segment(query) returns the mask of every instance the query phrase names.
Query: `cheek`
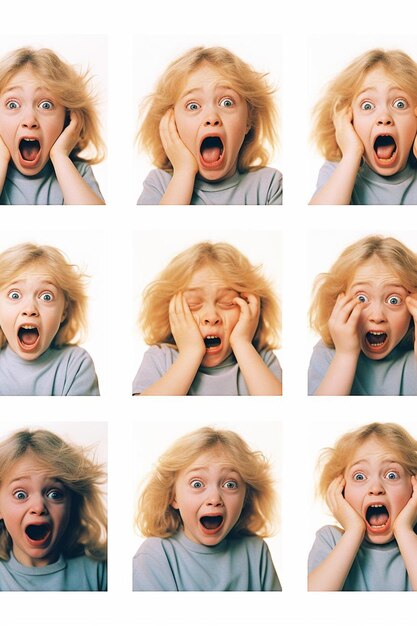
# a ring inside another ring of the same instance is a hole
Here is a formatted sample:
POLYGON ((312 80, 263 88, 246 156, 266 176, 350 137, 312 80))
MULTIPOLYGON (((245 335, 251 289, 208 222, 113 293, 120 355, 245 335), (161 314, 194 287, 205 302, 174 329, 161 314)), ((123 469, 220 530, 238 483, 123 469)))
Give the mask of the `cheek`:
POLYGON ((174 112, 175 120, 179 136, 185 145, 190 149, 194 143, 196 131, 195 128, 196 124, 192 124, 194 123, 181 111, 177 111, 174 107, 174 112))

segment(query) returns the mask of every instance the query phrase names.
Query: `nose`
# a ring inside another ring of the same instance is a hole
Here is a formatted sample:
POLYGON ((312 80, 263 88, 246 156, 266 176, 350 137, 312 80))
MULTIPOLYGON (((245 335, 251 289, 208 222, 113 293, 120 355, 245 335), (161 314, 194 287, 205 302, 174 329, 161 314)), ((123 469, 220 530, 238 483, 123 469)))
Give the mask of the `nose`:
POLYGON ((216 127, 221 125, 221 120, 217 110, 216 111, 215 107, 210 107, 207 111, 206 113, 205 120, 203 125, 207 127, 216 127))
POLYGON ((213 305, 206 305, 202 312, 201 323, 205 326, 217 325, 220 323, 221 319, 219 315, 215 306, 213 305))
POLYGON ((47 509, 45 505, 44 499, 41 493, 37 494, 32 494, 31 498, 30 507, 30 512, 33 514, 38 515, 42 515, 47 513, 47 509))
POLYGON ((383 305, 379 300, 374 300, 368 305, 367 309, 368 319, 373 322, 380 323, 384 322, 386 318, 383 305))
POLYGON ((207 493, 206 498, 206 505, 211 506, 216 506, 214 507, 221 506, 223 503, 222 498, 217 485, 213 485, 209 490, 207 493))
POLYGON ((389 126, 393 124, 393 120, 387 108, 383 108, 379 113, 377 119, 377 125, 379 126, 383 126, 387 125, 389 126))
POLYGON ((369 487, 369 494, 372 495, 382 495, 386 492, 385 491, 384 487, 379 477, 374 477, 369 487))
POLYGON ((21 124, 23 128, 30 129, 35 129, 39 126, 37 118, 33 109, 29 108, 23 110, 21 124))
POLYGON ((22 311, 22 315, 26 317, 33 317, 38 316, 38 312, 39 313, 37 304, 34 298, 30 298, 25 300, 22 311))

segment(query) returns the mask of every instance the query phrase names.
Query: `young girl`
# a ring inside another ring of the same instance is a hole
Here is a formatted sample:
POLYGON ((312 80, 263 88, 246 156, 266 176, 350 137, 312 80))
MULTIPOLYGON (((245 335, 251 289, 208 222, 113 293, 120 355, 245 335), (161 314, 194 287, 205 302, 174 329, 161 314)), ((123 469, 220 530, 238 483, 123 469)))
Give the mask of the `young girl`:
POLYGON ((86 325, 87 298, 84 285, 84 277, 77 268, 69 263, 58 249, 50 246, 40 246, 30 243, 23 243, 8 249, 0 254, 0 395, 99 395, 98 384, 93 362, 87 352, 72 342, 79 338, 86 325))
POLYGON ((100 487, 104 477, 101 467, 89 459, 83 450, 67 443, 54 433, 44 430, 24 430, 14 434, 0 444, 0 591, 105 591, 107 587, 106 578, 106 515, 100 487))
POLYGON ((0 63, 0 204, 105 204, 91 169, 90 165, 102 161, 104 154, 95 103, 86 74, 82 75, 49 49, 21 48, 10 53, 0 63))
POLYGON ((319 530, 309 557, 309 591, 417 591, 417 538, 416 534, 417 512, 417 442, 400 425, 389 423, 372 423, 342 436, 336 443, 335 447, 325 450, 319 486, 320 495, 325 498, 332 514, 341 526, 325 526, 319 530))
POLYGON ((417 320, 417 255, 399 241, 390 237, 368 236, 345 249, 328 273, 319 275, 316 281, 310 313, 311 326, 323 339, 315 346, 309 368, 309 394, 322 395, 417 395, 417 347, 415 337, 415 324, 417 320))
POLYGON ((267 536, 274 509, 274 491, 268 463, 261 453, 252 451, 239 435, 231 431, 202 428, 178 439, 160 459, 139 500, 137 523, 142 534, 148 538, 140 547, 133 560, 133 590, 138 591, 280 591, 281 587, 267 545, 261 538, 267 536))
POLYGON ((417 64, 406 54, 397 50, 387 51, 377 49, 366 52, 357 58, 329 84, 315 110, 314 138, 326 161, 319 173, 317 189, 310 204, 417 204, 417 151, 416 144, 417 122, 417 64))
POLYGON ((276 170, 266 167, 270 156, 268 146, 274 148, 276 117, 273 89, 268 85, 264 75, 256 72, 236 55, 221 47, 207 48, 196 46, 169 65, 159 81, 154 92, 145 101, 144 119, 138 135, 141 144, 150 154, 157 169, 150 172, 144 183, 144 189, 137 204, 162 204, 175 205, 204 204, 241 205, 282 204, 282 175, 276 170))
POLYGON ((254 267, 246 257, 230 244, 202 242, 187 249, 175 257, 154 281, 145 289, 141 314, 141 324, 146 343, 152 346, 146 353, 133 384, 133 394, 158 395, 278 395, 282 394, 280 365, 272 350, 277 347, 277 331, 280 321, 280 310, 272 289, 258 268, 254 267))

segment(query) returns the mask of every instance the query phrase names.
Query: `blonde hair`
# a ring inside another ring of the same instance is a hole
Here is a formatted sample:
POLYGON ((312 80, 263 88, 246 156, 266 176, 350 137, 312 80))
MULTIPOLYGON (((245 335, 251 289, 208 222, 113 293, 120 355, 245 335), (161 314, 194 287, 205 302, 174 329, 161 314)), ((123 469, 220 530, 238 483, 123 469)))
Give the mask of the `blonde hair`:
MULTIPOLYGON (((0 444, 0 484, 7 473, 12 470, 15 463, 29 452, 34 453, 49 474, 63 483, 71 494, 70 516, 67 528, 61 540, 63 556, 69 558, 84 554, 99 560, 106 558, 106 537, 107 521, 104 501, 100 486, 106 479, 101 466, 88 458, 85 450, 80 447, 67 443, 57 435, 47 430, 23 430, 15 433, 0 444)), ((8 561, 12 546, 12 539, 1 519, 0 524, 0 559, 8 561)))
POLYGON ((185 435, 179 439, 160 457, 139 498, 136 519, 137 526, 143 536, 169 537, 175 534, 183 525, 179 511, 171 506, 175 496, 175 485, 179 472, 185 469, 202 454, 211 451, 215 452, 220 451, 230 462, 246 484, 246 494, 241 514, 233 530, 233 534, 268 536, 272 531, 275 514, 275 494, 268 461, 260 452, 251 450, 244 440, 233 431, 220 430, 210 427, 204 427, 185 435))
MULTIPOLYGON (((41 246, 31 243, 23 243, 12 247, 0 254, 0 289, 2 289, 13 281, 28 268, 44 265, 54 284, 63 291, 66 305, 65 312, 65 318, 62 322, 57 333, 52 341, 51 346, 58 348, 81 339, 86 328, 87 320, 87 296, 85 292, 85 277, 77 267, 69 263, 62 252, 53 246, 41 246)), ((4 347, 7 342, 6 336, 0 327, 0 350, 4 347)))
POLYGON ((397 460, 410 475, 415 475, 417 471, 417 441, 402 427, 394 423, 382 423, 374 422, 347 433, 340 437, 332 448, 325 448, 320 456, 318 465, 320 473, 320 477, 318 485, 318 493, 325 500, 329 486, 333 480, 344 473, 349 464, 353 461, 356 449, 363 444, 370 438, 374 438, 379 441, 397 456, 397 460))
MULTIPOLYGON (((372 70, 380 66, 405 91, 417 99, 417 63, 405 53, 399 50, 372 49, 359 56, 329 83, 313 111, 313 131, 312 136, 319 150, 326 159, 332 161, 337 161, 341 159, 342 155, 336 140, 333 116, 336 109, 340 110, 350 106, 354 98, 359 91, 367 74, 372 70)), ((417 161, 411 149, 409 161, 413 166, 417 166, 417 161)))
POLYGON ((51 50, 46 48, 36 50, 28 47, 24 47, 11 52, 0 61, 0 94, 4 91, 16 73, 24 69, 28 66, 34 73, 44 83, 46 88, 56 97, 59 103, 66 108, 68 112, 73 111, 77 112, 81 119, 81 129, 79 138, 70 155, 71 159, 80 159, 91 164, 99 163, 105 157, 105 149, 101 134, 99 121, 96 109, 97 99, 92 90, 90 78, 87 71, 82 74, 51 50), (86 151, 86 155, 80 156, 82 151, 86 151))
MULTIPOLYGON (((417 255, 395 238, 375 235, 363 238, 345 249, 327 273, 319 274, 314 283, 312 303, 310 309, 310 322, 312 329, 320 335, 326 345, 333 348, 334 344, 328 326, 329 319, 339 294, 346 291, 356 272, 363 263, 375 257, 388 266, 392 272, 396 273, 406 289, 410 292, 417 292, 417 255)), ((411 317, 409 331, 399 344, 405 349, 410 349, 414 342, 414 323, 411 317)))
POLYGON ((243 172, 267 166, 276 141, 276 106, 274 100, 274 90, 269 86, 265 75, 257 72, 248 64, 224 47, 194 47, 170 64, 159 80, 153 93, 144 100, 142 107, 142 121, 138 135, 139 142, 150 155, 155 166, 167 171, 172 171, 172 166, 165 152, 160 138, 159 125, 162 118, 169 109, 173 108, 181 93, 184 83, 190 74, 205 63, 212 65, 217 71, 229 81, 231 87, 247 102, 250 128, 246 135, 239 153, 238 162, 238 171, 243 172))
POLYGON ((260 298, 261 304, 260 318, 253 342, 258 351, 264 348, 278 348, 281 317, 279 304, 268 281, 262 275, 260 267, 253 266, 241 252, 228 243, 201 242, 192 246, 174 257, 154 281, 148 285, 143 294, 143 303, 139 321, 146 342, 150 345, 165 343, 175 346, 175 341, 172 335, 169 320, 169 304, 173 296, 187 287, 195 271, 206 265, 213 268, 229 286, 239 292, 249 292, 260 298))

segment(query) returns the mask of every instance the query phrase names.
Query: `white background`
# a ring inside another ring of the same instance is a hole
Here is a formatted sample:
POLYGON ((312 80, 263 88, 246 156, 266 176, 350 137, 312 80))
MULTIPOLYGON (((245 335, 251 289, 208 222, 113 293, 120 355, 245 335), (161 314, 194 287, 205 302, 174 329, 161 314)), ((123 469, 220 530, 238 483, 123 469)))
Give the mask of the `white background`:
MULTIPOLYGON (((106 40, 108 68, 98 71, 98 84, 109 87, 104 101, 108 155, 100 180, 108 207, 1 207, 1 230, 33 232, 36 239, 54 241, 77 263, 86 263, 98 290, 99 307, 92 310, 90 350, 99 370, 102 396, 98 398, 0 398, 0 419, 21 426, 31 419, 45 422, 68 421, 108 421, 109 449, 109 591, 105 593, 50 594, 34 593, 29 598, 3 592, 0 601, 2 620, 15 624, 193 624, 280 625, 367 624, 376 619, 403 625, 413 619, 417 602, 414 594, 318 594, 306 592, 306 560, 317 524, 322 524, 323 509, 313 502, 313 468, 319 449, 350 428, 374 420, 398 420, 416 436, 414 398, 307 398, 306 373, 312 344, 306 321, 311 289, 311 244, 317 231, 321 247, 340 238, 335 234, 349 229, 357 233, 417 231, 415 207, 308 207, 320 161, 315 162, 307 139, 310 131, 309 114, 319 85, 363 49, 388 43, 408 50, 416 32, 414 2, 368 2, 353 0, 348 4, 319 0, 310 3, 257 1, 193 3, 183 1, 151 3, 80 1, 51 4, 23 0, 2 10, 2 35, 55 36, 98 35, 106 40), (140 346, 132 315, 138 293, 132 286, 135 233, 148 232, 157 238, 160 231, 182 231, 270 231, 282 239, 282 265, 277 270, 284 314, 283 349, 279 357, 285 373, 283 398, 130 398, 132 370, 139 359, 140 346), (277 433, 275 445, 267 441, 266 452, 271 452, 281 504, 279 532, 274 556, 284 593, 148 594, 131 592, 131 558, 136 545, 133 538, 132 515, 135 488, 149 459, 138 460, 137 440, 154 442, 158 426, 173 438, 204 423, 235 427, 255 446, 264 444, 266 434, 277 433), (281 115, 281 146, 278 161, 285 178, 284 207, 150 207, 135 207, 146 166, 136 155, 134 145, 139 94, 172 53, 198 41, 224 43, 278 80, 281 115), (82 230, 94 260, 86 249, 76 250, 68 239, 82 230), (155 35, 164 54, 159 65, 156 49, 148 43, 155 35), (328 239, 319 232, 329 231, 328 239)), ((77 62, 79 44, 76 38, 64 56, 77 62)), ((96 50, 83 48, 83 60, 90 62, 96 50)))

